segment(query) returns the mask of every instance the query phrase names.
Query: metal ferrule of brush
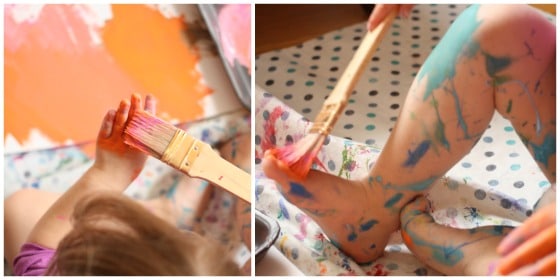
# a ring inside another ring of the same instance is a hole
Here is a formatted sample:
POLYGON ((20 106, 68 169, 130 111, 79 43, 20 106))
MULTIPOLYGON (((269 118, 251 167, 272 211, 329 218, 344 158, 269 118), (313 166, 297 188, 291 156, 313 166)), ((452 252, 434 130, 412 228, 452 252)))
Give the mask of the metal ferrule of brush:
POLYGON ((309 133, 315 133, 327 135, 332 131, 333 127, 337 120, 342 110, 345 106, 347 102, 341 101, 334 103, 324 104, 321 110, 315 119, 313 125, 309 131, 309 133))
POLYGON ((189 135, 184 131, 178 128, 175 133, 168 146, 164 152, 161 158, 162 161, 178 168, 187 172, 189 171, 197 157, 198 157, 202 149, 203 142, 189 135))

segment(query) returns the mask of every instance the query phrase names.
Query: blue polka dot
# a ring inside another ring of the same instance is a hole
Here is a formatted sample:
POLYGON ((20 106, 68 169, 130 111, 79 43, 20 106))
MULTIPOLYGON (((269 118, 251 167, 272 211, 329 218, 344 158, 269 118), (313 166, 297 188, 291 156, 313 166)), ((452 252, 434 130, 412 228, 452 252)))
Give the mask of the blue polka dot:
POLYGON ((507 140, 506 143, 508 145, 513 145, 517 142, 515 140, 509 139, 511 140, 507 140))
POLYGON ((507 127, 504 127, 504 129, 506 132, 510 132, 514 131, 513 127, 509 126, 505 126, 507 127))
POLYGON ((540 182, 539 183, 539 187, 546 187, 550 185, 551 184, 547 181, 542 181, 540 182))
POLYGON ((329 170, 334 171, 336 168, 335 162, 333 160, 329 160, 327 164, 327 165, 329 169, 329 170))
POLYGON ((497 186, 499 183, 499 181, 494 179, 493 179, 489 181, 488 180, 488 184, 493 187, 497 186))
POLYGON ((510 167, 512 171, 516 171, 520 169, 521 168, 520 164, 512 164, 510 167))
POLYGON ((461 163, 462 167, 467 168, 468 168, 472 167, 472 164, 468 162, 465 162, 461 163))
POLYGON ((483 138, 483 141, 486 143, 491 143, 493 142, 493 138, 488 136, 487 136, 483 138))
POLYGON ((295 249, 292 249, 291 253, 292 257, 294 260, 298 259, 299 255, 297 248, 293 248, 295 249))

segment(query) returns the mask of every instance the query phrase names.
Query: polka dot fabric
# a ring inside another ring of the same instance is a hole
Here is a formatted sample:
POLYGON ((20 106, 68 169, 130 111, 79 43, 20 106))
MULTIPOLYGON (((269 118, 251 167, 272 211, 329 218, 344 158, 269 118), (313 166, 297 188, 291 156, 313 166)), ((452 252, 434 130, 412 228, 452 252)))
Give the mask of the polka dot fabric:
MULTIPOLYGON (((262 54, 256 58, 256 76, 257 90, 255 99, 257 194, 256 208, 279 220, 282 230, 276 246, 307 275, 439 275, 413 257, 395 234, 386 249, 386 255, 369 266, 359 266, 326 241, 318 226, 282 197, 274 181, 268 180, 260 170, 260 156, 268 148, 294 142, 302 138, 328 95, 341 75, 365 32, 365 22, 324 34, 316 38, 295 46, 262 54), (264 125, 274 126, 273 134, 265 133, 264 125)), ((396 19, 359 81, 346 107, 318 157, 328 172, 351 179, 363 176, 374 163, 396 121, 410 85, 419 68, 455 18, 467 5, 416 5, 408 20, 396 19), (348 158, 342 158, 343 150, 354 164, 348 166, 348 158)), ((507 120, 495 114, 487 130, 473 150, 436 183, 428 195, 434 207, 433 215, 438 223, 460 228, 469 228, 486 225, 516 225, 532 213, 532 207, 550 185, 507 120)))

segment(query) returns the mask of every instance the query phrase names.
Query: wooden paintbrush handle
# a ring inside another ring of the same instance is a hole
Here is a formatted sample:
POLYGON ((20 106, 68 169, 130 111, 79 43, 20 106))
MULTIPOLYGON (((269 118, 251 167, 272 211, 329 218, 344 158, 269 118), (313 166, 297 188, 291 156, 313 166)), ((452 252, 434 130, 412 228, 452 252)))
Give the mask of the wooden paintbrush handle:
POLYGON ((207 144, 206 143, 201 146, 200 153, 197 158, 193 160, 188 172, 188 176, 204 179, 222 188, 249 203, 251 203, 251 175, 224 159, 207 144))
POLYGON ((353 56, 350 62, 337 83, 335 87, 325 102, 331 104, 342 102, 346 102, 366 66, 369 63, 370 59, 382 40, 384 35, 390 27, 393 20, 396 16, 399 8, 394 8, 374 30, 366 32, 366 33, 359 47, 353 56))

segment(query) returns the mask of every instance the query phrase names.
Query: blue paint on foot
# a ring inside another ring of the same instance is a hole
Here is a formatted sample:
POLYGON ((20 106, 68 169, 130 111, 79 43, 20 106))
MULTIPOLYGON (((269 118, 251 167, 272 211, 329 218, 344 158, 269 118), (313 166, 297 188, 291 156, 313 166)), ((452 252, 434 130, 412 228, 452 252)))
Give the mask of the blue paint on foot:
POLYGON ((374 219, 372 219, 368 221, 367 222, 360 225, 360 231, 367 231, 371 229, 374 225, 378 224, 378 221, 374 219))
POLYGON ((353 232, 349 234, 347 238, 348 240, 348 241, 352 242, 356 240, 357 236, 358 235, 354 232, 353 232))
POLYGON ((397 202, 401 200, 404 195, 402 194, 404 193, 397 193, 387 201, 384 205, 385 208, 390 208, 394 206, 397 202))
POLYGON ((289 183, 290 187, 290 194, 292 194, 300 197, 309 199, 313 198, 313 195, 307 191, 305 187, 302 185, 295 182, 291 182, 289 183))

